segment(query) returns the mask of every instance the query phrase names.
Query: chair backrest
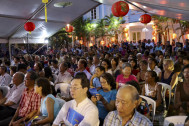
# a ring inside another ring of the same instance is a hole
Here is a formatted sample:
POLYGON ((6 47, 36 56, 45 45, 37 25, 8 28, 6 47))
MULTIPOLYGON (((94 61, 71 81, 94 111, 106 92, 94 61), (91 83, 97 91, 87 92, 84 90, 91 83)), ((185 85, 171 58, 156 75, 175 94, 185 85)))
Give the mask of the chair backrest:
POLYGON ((66 98, 69 98, 70 96, 70 84, 66 83, 59 83, 61 84, 56 84, 55 87, 56 92, 59 88, 61 92, 61 96, 62 96, 66 98))
MULTIPOLYGON (((165 83, 159 82, 157 83, 161 85, 162 85, 162 90, 163 88, 162 93, 162 97, 164 101, 165 106, 166 105, 165 102, 165 97, 167 89, 169 92, 169 104, 170 106, 171 96, 171 86, 165 83)), ((166 106, 167 108, 169 107, 167 106, 166 106)))
POLYGON ((60 98, 56 98, 58 101, 61 109, 65 102, 66 103, 66 101, 64 101, 64 100, 60 98))
POLYGON ((164 121, 164 126, 169 126, 170 123, 172 123, 176 126, 184 126, 185 121, 187 117, 188 116, 169 116, 171 117, 166 117, 164 121))
POLYGON ((140 95, 140 97, 146 100, 149 106, 150 103, 152 105, 153 113, 153 118, 152 118, 154 121, 154 118, 156 110, 156 102, 152 99, 146 96, 140 95))
POLYGON ((7 95, 10 89, 8 86, 0 86, 0 90, 2 90, 3 96, 4 97, 7 95))

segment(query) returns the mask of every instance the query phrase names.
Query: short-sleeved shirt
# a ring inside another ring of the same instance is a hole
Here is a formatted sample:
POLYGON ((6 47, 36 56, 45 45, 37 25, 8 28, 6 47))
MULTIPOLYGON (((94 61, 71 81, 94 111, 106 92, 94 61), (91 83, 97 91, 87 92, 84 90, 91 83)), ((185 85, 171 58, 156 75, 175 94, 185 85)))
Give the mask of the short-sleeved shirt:
POLYGON ((126 84, 126 82, 131 81, 133 80, 138 82, 136 77, 132 75, 131 74, 128 78, 124 78, 124 76, 125 75, 121 74, 117 76, 116 81, 119 85, 119 87, 120 87, 126 84))
POLYGON ((25 88, 25 87, 24 83, 21 83, 21 84, 17 86, 15 85, 12 87, 6 96, 7 100, 6 99, 6 103, 11 102, 9 101, 16 103, 13 105, 9 107, 16 109, 17 109, 18 106, 23 92, 25 88))
POLYGON ((9 74, 6 73, 2 76, 1 74, 0 79, 0 86, 9 86, 10 82, 11 82, 12 78, 9 74))
POLYGON ((84 116, 84 119, 80 122, 78 126, 97 126, 99 125, 98 112, 97 108, 94 104, 90 99, 87 98, 82 101, 82 102, 77 105, 76 101, 75 100, 71 100, 71 101, 65 103, 61 109, 53 123, 54 125, 58 125, 63 121, 66 125, 71 126, 71 123, 66 119, 69 108, 71 108, 75 110, 77 112, 84 116))
MULTIPOLYGON (((108 92, 104 92, 103 89, 102 89, 97 92, 101 95, 102 95, 105 100, 109 103, 111 102, 109 101, 115 101, 116 99, 117 90, 115 90, 115 89, 108 92)), ((104 119, 105 119, 105 118, 108 113, 108 112, 105 108, 102 102, 101 101, 97 101, 97 106, 99 113, 99 118, 104 119)))
MULTIPOLYGON (((152 122, 146 117, 135 110, 135 112, 133 116, 125 125, 126 126, 153 126, 152 122)), ((117 110, 115 111, 109 112, 104 121, 104 122, 103 126, 122 126, 122 119, 118 114, 117 110)))
POLYGON ((93 85, 96 89, 97 88, 101 87, 101 85, 100 81, 98 77, 95 77, 93 80, 93 85))
POLYGON ((35 110, 38 110, 40 106, 41 101, 41 97, 36 93, 35 92, 33 87, 33 89, 29 91, 28 88, 26 88, 23 93, 19 106, 20 107, 18 116, 23 117, 24 117, 31 112, 35 110))

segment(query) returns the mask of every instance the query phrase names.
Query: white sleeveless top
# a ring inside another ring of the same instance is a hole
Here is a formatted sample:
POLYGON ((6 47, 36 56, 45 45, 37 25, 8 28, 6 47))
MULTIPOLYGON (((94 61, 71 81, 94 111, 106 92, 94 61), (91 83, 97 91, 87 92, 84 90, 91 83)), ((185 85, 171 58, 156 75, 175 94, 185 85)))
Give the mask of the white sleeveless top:
POLYGON ((158 84, 156 83, 154 90, 150 90, 148 85, 150 84, 145 84, 145 96, 157 97, 156 96, 157 88, 158 84))

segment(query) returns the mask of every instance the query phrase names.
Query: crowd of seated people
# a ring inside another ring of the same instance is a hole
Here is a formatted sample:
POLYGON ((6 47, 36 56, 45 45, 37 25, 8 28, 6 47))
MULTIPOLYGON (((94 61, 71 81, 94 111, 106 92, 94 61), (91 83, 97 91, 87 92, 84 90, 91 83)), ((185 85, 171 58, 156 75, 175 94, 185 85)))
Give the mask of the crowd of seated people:
POLYGON ((89 48, 79 45, 72 48, 62 49, 61 48, 53 50, 46 55, 31 55, 27 54, 14 56, 9 60, 5 58, 0 67, 0 125, 18 126, 27 125, 51 125, 55 126, 62 125, 70 125, 89 126, 96 126, 140 125, 153 125, 151 118, 153 109, 146 99, 139 96, 146 96, 156 103, 156 113, 160 114, 166 111, 171 112, 161 117, 177 115, 184 115, 188 116, 189 112, 189 53, 188 40, 186 40, 186 46, 170 45, 170 42, 166 42, 165 45, 159 42, 157 44, 153 41, 149 40, 144 40, 136 43, 123 42, 120 44, 115 44, 110 47, 104 46, 97 47, 96 45, 89 48), (168 91, 163 95, 164 86, 160 83, 171 86, 171 99, 168 91), (70 120, 70 114, 73 114, 78 115, 79 120, 74 116, 75 122, 70 120), (92 89, 94 92, 90 93, 92 89))

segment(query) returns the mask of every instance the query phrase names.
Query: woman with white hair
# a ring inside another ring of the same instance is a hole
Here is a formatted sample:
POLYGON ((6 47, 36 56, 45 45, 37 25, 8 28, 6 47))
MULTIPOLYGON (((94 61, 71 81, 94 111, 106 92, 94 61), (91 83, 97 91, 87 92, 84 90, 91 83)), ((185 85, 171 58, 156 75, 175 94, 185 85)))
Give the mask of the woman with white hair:
POLYGON ((173 72, 174 68, 174 62, 172 60, 168 59, 164 59, 163 64, 163 71, 160 73, 159 78, 160 82, 165 83, 171 86, 172 88, 173 89, 175 85, 177 75, 175 75, 177 74, 173 72))

